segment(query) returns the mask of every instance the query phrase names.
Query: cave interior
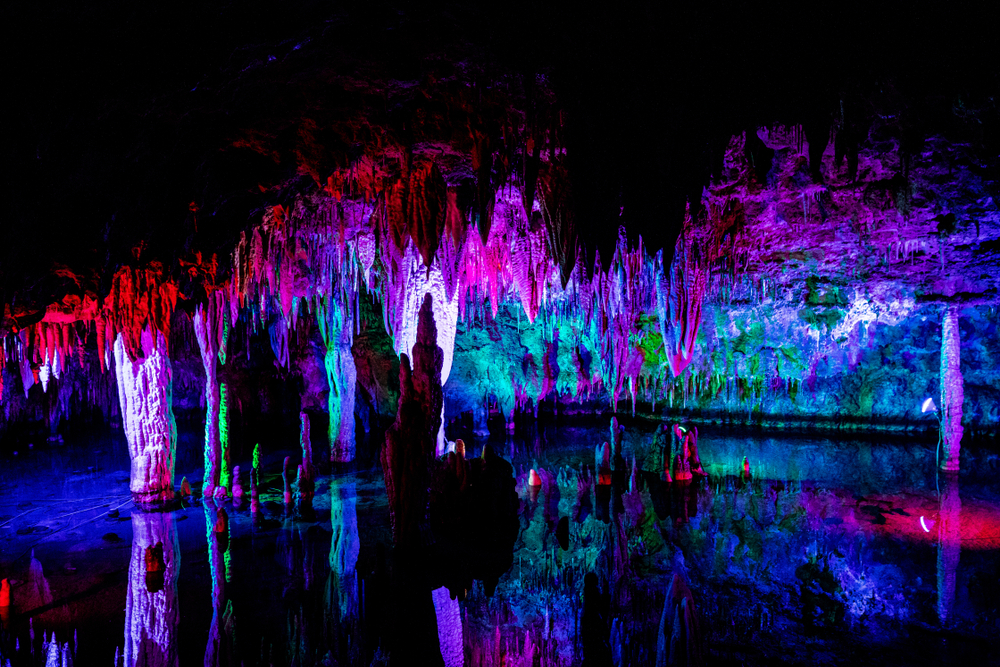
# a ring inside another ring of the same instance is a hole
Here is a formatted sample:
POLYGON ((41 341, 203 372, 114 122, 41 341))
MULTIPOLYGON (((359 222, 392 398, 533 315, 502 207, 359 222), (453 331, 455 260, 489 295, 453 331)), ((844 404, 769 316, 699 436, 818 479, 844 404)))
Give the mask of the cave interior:
POLYGON ((384 0, 347 4, 201 1, 136 5, 112 2, 5 5, 8 113, 3 146, 9 209, 0 240, 0 665, 166 666, 503 665, 522 667, 683 665, 1000 664, 1000 63, 994 35, 1000 9, 958 4, 945 9, 895 2, 761 8, 738 3, 601 5, 384 0))

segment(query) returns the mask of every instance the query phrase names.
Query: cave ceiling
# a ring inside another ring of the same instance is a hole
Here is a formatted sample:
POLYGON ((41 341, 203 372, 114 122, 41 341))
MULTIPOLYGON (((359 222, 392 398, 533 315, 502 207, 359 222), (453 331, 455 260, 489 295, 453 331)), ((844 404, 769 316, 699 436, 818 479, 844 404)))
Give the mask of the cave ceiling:
POLYGON ((8 208, 0 252, 5 331, 22 327, 68 294, 106 296, 119 266, 159 260, 187 299, 199 300, 206 272, 223 281, 229 263, 205 268, 210 256, 228 257, 241 235, 277 205, 290 209, 297 197, 377 198, 429 162, 457 198, 465 221, 487 238, 495 192, 541 180, 524 198, 559 198, 570 221, 533 220, 549 227, 548 246, 565 279, 576 265, 609 267, 623 226, 629 244, 670 253, 685 223, 714 244, 715 261, 790 288, 812 274, 848 286, 906 290, 928 299, 962 296, 991 302, 996 298, 998 131, 996 52, 989 37, 990 13, 971 6, 936 15, 903 3, 839 3, 826 10, 692 4, 684 8, 627 1, 610 6, 518 3, 152 3, 99 3, 8 6, 5 70, 9 96, 4 148, 8 208))

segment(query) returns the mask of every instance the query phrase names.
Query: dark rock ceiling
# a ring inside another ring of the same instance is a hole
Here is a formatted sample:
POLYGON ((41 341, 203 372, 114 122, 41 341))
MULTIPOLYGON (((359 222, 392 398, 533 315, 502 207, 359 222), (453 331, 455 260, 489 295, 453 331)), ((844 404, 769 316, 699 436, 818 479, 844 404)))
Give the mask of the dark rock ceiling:
MULTIPOLYGON (((588 257, 613 251, 619 223, 652 248, 671 247, 688 201, 698 207, 703 187, 722 177, 723 159, 731 135, 762 126, 799 124, 818 151, 834 126, 838 151, 850 160, 874 120, 889 126, 904 153, 919 153, 930 134, 968 144, 974 169, 995 189, 1000 143, 995 8, 950 2, 947 10, 900 2, 837 3, 827 8, 714 3, 461 3, 231 3, 210 1, 194 3, 26 3, 4 6, 7 113, 3 147, 7 212, 0 250, 2 301, 41 304, 59 299, 71 274, 100 283, 141 244, 145 256, 169 260, 191 250, 225 253, 266 206, 285 202, 365 154, 428 141, 467 152, 468 127, 521 127, 526 133, 557 126, 570 174, 581 241, 588 257)), ((749 133, 748 155, 765 174, 771 151, 749 133)))

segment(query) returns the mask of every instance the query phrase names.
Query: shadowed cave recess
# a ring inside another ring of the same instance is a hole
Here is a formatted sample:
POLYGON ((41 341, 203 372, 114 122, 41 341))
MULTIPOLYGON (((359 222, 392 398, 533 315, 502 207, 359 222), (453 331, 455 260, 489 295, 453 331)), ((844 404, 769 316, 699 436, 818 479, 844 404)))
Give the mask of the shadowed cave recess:
POLYGON ((8 208, 0 240, 0 665, 521 666, 1000 664, 1000 605, 1000 100, 993 9, 925 11, 902 3, 845 3, 830 9, 628 2, 610 5, 373 2, 354 5, 204 2, 127 6, 117 3, 8 7, 7 80, 19 99, 3 134, 8 208))

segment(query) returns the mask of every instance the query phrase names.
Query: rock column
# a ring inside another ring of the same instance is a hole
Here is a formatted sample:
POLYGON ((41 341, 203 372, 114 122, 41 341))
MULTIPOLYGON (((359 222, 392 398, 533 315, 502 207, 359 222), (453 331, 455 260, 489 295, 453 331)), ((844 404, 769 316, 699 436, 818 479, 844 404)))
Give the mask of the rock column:
POLYGON ((213 497, 216 488, 223 482, 223 454, 220 433, 220 417, 221 393, 217 375, 216 363, 222 343, 224 326, 223 319, 222 297, 217 292, 209 300, 208 304, 197 307, 193 321, 206 378, 206 387, 205 391, 206 403, 204 453, 204 475, 202 491, 205 497, 213 497))
POLYGON ((328 384, 329 435, 332 462, 350 462, 355 458, 356 448, 354 411, 355 405, 356 370, 352 349, 353 329, 350 322, 345 322, 331 332, 331 339, 327 341, 324 362, 328 384))
POLYGON ((952 306, 945 310, 942 327, 941 362, 940 378, 941 394, 941 421, 943 452, 940 466, 943 471, 957 472, 959 468, 960 447, 963 431, 962 421, 964 396, 963 380, 961 365, 959 319, 956 307, 952 306))
POLYGON ((132 360, 127 352, 123 336, 119 334, 114 345, 117 381, 122 419, 131 459, 130 489, 136 506, 146 510, 161 509, 174 500, 173 480, 176 442, 176 429, 172 410, 171 387, 171 369, 163 334, 146 328, 140 337, 144 358, 132 360))

